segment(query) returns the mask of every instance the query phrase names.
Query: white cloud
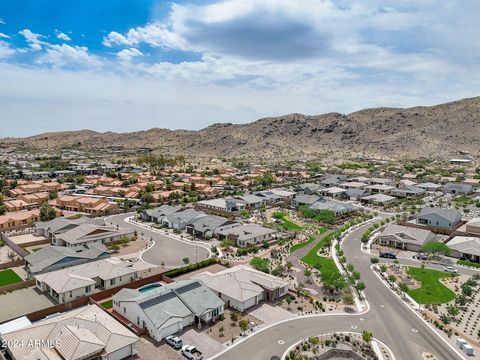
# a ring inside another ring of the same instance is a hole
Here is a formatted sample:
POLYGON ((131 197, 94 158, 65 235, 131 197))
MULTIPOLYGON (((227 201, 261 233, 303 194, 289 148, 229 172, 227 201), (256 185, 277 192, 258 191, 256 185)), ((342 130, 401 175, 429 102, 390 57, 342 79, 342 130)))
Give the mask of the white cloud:
POLYGON ((71 41, 71 38, 66 34, 62 32, 57 31, 56 35, 58 39, 60 39, 66 41, 71 41))
POLYGON ((6 24, 6 23, 1 17, 0 20, 0 24, 6 24))
POLYGON ((39 57, 36 61, 39 64, 45 64, 55 67, 93 68, 97 68, 102 65, 102 61, 97 57, 89 53, 88 48, 80 46, 71 46, 67 44, 57 45, 49 44, 46 52, 39 57))
POLYGON ((10 57, 16 53, 16 52, 9 44, 4 41, 0 40, 0 59, 4 59, 8 57, 10 57))
POLYGON ((0 32, 0 38, 10 38, 10 36, 0 32))
POLYGON ((24 29, 18 32, 26 39, 26 40, 29 45, 30 48, 35 51, 38 51, 42 49, 42 45, 46 43, 40 39, 44 36, 43 35, 35 33, 34 33, 29 29, 24 29))
POLYGON ((119 52, 116 53, 116 55, 120 60, 129 62, 132 58, 140 56, 143 56, 143 53, 137 49, 135 48, 127 48, 129 49, 124 49, 119 52))

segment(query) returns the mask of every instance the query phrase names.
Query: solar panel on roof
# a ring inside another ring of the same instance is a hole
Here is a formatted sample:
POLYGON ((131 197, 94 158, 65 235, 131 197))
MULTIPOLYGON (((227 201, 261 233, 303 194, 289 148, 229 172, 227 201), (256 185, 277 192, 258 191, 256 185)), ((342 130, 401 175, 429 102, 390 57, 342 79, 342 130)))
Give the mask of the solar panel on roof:
POLYGON ((142 309, 146 309, 166 301, 176 298, 176 294, 171 291, 167 293, 141 303, 139 305, 142 309))
POLYGON ((197 288, 201 287, 201 284, 198 282, 195 282, 188 284, 181 287, 177 289, 176 290, 177 293, 182 294, 188 292, 197 288))

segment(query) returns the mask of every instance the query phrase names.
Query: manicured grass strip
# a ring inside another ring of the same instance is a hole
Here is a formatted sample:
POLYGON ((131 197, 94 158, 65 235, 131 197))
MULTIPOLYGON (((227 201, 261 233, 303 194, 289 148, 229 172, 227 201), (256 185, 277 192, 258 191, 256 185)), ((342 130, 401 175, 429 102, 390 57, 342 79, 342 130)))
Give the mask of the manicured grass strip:
POLYGON ((108 301, 101 303, 101 306, 106 309, 111 309, 113 306, 113 300, 108 300, 108 301))
POLYGON ((294 222, 288 217, 287 213, 279 211, 280 212, 275 212, 272 214, 273 218, 278 219, 282 221, 281 225, 280 223, 279 225, 286 230, 291 231, 300 231, 304 229, 305 227, 298 224, 294 222))
POLYGON ((326 235, 320 240, 317 243, 301 260, 305 263, 319 270, 322 278, 322 282, 326 285, 332 285, 343 281, 340 273, 333 259, 329 257, 318 256, 317 254, 319 250, 329 245, 333 235, 337 232, 331 232, 326 235))
POLYGON ((14 284, 22 281, 21 277, 15 273, 12 269, 5 269, 7 270, 0 271, 0 286, 4 286, 14 284))
POLYGON ((315 237, 311 236, 307 239, 307 240, 301 243, 296 244, 290 247, 290 253, 292 253, 308 245, 313 241, 315 240, 315 237))
POLYGON ((422 288, 410 290, 408 293, 417 303, 428 304, 434 304, 445 303, 455 299, 456 296, 454 292, 441 283, 439 279, 451 277, 451 274, 447 272, 430 269, 422 269, 418 267, 409 267, 408 271, 411 276, 422 284, 422 288))
POLYGON ((469 266, 477 268, 480 268, 480 263, 468 261, 466 260, 458 260, 457 263, 459 265, 469 266))

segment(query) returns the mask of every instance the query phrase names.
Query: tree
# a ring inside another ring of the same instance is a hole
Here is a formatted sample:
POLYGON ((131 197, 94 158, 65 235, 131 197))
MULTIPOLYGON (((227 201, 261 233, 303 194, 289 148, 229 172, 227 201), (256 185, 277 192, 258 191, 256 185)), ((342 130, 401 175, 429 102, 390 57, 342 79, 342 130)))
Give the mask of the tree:
POLYGON ((373 337, 373 336, 372 332, 368 332, 370 331, 363 330, 362 333, 362 338, 364 342, 369 343, 372 341, 373 337))
POLYGON ((43 202, 40 208, 40 220, 43 221, 48 221, 53 220, 56 216, 55 208, 54 210, 47 202, 43 202))
POLYGON ((407 284, 403 282, 402 282, 399 284, 399 288, 400 290, 403 294, 404 297, 406 293, 410 290, 407 284))
POLYGON ((287 261, 286 266, 289 271, 290 271, 293 266, 293 263, 291 261, 287 261))
POLYGON ((231 313, 230 316, 230 317, 233 322, 237 322, 239 320, 239 316, 240 317, 238 312, 235 311, 231 313))
POLYGON ((307 268, 308 269, 303 270, 303 275, 305 275, 307 277, 308 281, 312 281, 311 278, 312 274, 312 270, 311 270, 307 268))
POLYGON ((354 265, 350 263, 346 265, 348 266, 346 267, 349 272, 353 272, 354 270, 354 265))
POLYGON ((363 291, 366 287, 365 283, 361 282, 359 282, 358 284, 357 282, 356 289, 359 291, 363 291))
POLYGON ((7 209, 5 205, 1 204, 0 207, 0 215, 5 215, 5 214, 7 211, 7 209))
POLYGON ((244 319, 243 319, 239 321, 239 325, 242 331, 246 331, 248 328, 249 324, 248 320, 244 319))
POLYGON ((452 318, 454 319, 459 313, 459 309, 456 306, 452 305, 448 305, 447 310, 448 315, 452 318))
POLYGON ((435 241, 429 241, 425 243, 421 246, 421 251, 425 253, 430 254, 433 256, 437 256, 442 255, 448 256, 451 252, 449 247, 444 243, 435 241))
POLYGON ((342 295, 342 300, 344 304, 349 306, 354 305, 354 297, 351 291, 344 291, 342 295))

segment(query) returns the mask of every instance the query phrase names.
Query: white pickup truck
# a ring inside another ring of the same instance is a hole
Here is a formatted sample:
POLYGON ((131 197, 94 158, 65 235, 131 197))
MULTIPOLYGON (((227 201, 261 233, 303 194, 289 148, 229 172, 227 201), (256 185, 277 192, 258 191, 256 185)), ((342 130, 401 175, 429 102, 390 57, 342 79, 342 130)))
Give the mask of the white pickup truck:
POLYGON ((203 355, 195 346, 189 345, 184 345, 181 351, 183 355, 187 358, 191 360, 202 360, 204 356, 203 355))

